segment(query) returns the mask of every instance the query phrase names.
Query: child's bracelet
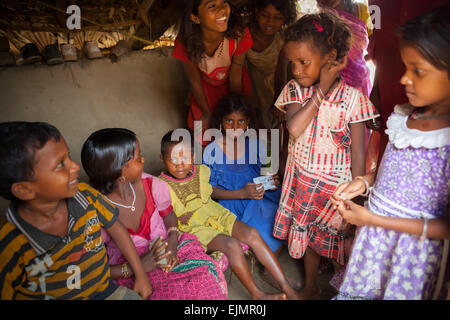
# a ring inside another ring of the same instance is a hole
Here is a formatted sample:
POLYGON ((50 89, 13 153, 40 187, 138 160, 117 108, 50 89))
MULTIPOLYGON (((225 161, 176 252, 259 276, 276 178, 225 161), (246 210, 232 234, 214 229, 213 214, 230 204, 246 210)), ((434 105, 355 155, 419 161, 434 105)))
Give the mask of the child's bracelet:
POLYGON ((319 93, 317 92, 319 91, 316 91, 316 95, 321 105, 321 103, 322 103, 324 99, 320 97, 319 93))
POLYGON ((170 227, 167 231, 168 236, 171 232, 177 232, 178 235, 178 228, 176 227, 170 227))
POLYGON ((232 64, 240 66, 243 66, 244 64, 245 63, 240 64, 235 62, 232 62, 232 64))
POLYGON ((327 98, 326 97, 326 96, 323 92, 319 86, 318 89, 321 94, 323 99, 327 98))
POLYGON ((314 93, 316 93, 318 98, 320 99, 318 100, 322 100, 323 99, 323 95, 322 97, 320 93, 320 89, 319 85, 316 89, 315 87, 314 93))
POLYGON ((128 269, 128 265, 125 263, 123 263, 122 266, 121 273, 122 271, 121 278, 121 279, 125 279, 130 277, 130 273, 128 269))
POLYGON ((423 241, 427 238, 426 237, 428 226, 429 219, 425 218, 424 217, 424 221, 422 233, 420 237, 420 241, 424 242, 423 241))
POLYGON ((318 110, 320 110, 320 105, 317 104, 314 98, 311 98, 312 101, 318 110))
POLYGON ((362 176, 358 176, 354 179, 363 180, 365 187, 365 192, 360 196, 367 197, 370 195, 370 188, 369 184, 366 179, 362 176))

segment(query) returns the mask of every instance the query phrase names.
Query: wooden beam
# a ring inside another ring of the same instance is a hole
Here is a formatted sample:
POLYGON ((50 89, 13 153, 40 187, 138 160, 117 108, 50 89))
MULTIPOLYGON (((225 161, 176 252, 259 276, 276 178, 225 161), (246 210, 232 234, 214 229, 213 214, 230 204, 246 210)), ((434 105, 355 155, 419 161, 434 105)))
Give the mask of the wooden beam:
POLYGON ((29 25, 10 25, 0 24, 0 30, 7 30, 24 31, 47 32, 55 32, 70 33, 80 31, 113 31, 120 30, 121 27, 127 27, 136 24, 140 24, 143 22, 140 20, 129 20, 131 21, 120 22, 113 24, 109 24, 98 26, 99 25, 83 26, 80 30, 74 29, 76 30, 70 30, 66 28, 53 27, 47 26, 37 27, 33 27, 29 25))

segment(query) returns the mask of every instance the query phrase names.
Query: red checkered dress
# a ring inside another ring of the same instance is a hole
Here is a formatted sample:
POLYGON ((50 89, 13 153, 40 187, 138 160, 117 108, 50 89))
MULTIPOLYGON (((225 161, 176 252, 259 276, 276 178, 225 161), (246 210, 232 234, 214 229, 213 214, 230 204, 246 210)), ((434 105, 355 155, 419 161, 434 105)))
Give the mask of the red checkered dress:
MULTIPOLYGON (((281 198, 275 221, 273 235, 280 239, 288 239, 289 254, 294 258, 302 258, 308 246, 320 255, 334 260, 343 265, 347 260, 352 239, 348 231, 350 227, 333 208, 329 199, 338 185, 351 180, 351 144, 349 124, 368 120, 379 116, 370 100, 359 91, 341 80, 337 88, 333 90, 323 102, 319 111, 304 132, 296 139, 291 136, 289 140, 289 154, 286 166, 281 198)), ((285 106, 294 103, 304 104, 313 94, 313 88, 301 88, 297 81, 293 80, 286 85, 275 104, 281 111, 285 112, 285 106)))

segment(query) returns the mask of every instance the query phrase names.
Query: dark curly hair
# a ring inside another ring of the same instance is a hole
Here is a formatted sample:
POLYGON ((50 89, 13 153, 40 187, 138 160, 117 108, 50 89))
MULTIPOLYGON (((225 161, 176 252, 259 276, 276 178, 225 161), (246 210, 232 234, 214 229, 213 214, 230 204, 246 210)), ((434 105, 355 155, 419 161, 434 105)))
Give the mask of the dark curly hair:
POLYGON ((412 46, 421 53, 428 62, 438 69, 447 71, 450 79, 450 4, 447 4, 410 20, 400 27, 398 31, 401 46, 412 46))
POLYGON ((257 11, 261 9, 266 7, 271 4, 284 16, 284 25, 289 25, 296 21, 297 15, 296 4, 296 0, 250 0, 248 7, 249 17, 248 15, 249 24, 253 27, 257 26, 257 11))
POLYGON ((97 131, 91 134, 85 142, 82 148, 81 155, 82 165, 89 178, 90 184, 104 194, 108 194, 114 191, 117 184, 117 180, 122 174, 122 167, 130 160, 134 158, 137 145, 137 138, 135 133, 127 129, 117 128, 105 128, 97 131))
POLYGON ((240 94, 236 93, 230 93, 220 99, 213 113, 211 123, 211 127, 214 128, 219 129, 220 126, 224 117, 234 112, 239 113, 249 118, 249 126, 254 126, 256 117, 255 114, 254 109, 248 99, 244 96, 240 94))
MULTIPOLYGON (((203 44, 201 29, 199 25, 194 23, 191 19, 191 14, 198 15, 198 8, 203 0, 187 0, 184 7, 182 19, 179 32, 180 41, 185 46, 189 59, 196 62, 200 61, 205 49, 204 42, 203 44)), ((228 27, 224 37, 236 39, 241 37, 244 33, 245 25, 242 16, 238 13, 236 8, 232 4, 231 2, 225 1, 228 2, 231 8, 230 16, 228 22, 228 27)))
POLYGON ((36 162, 35 156, 36 152, 44 147, 49 140, 60 141, 62 137, 58 129, 50 124, 42 122, 31 122, 15 121, 11 122, 0 123, 0 196, 8 200, 19 201, 11 192, 11 188, 14 183, 28 181, 32 181, 34 174, 34 169, 36 162))
POLYGON ((317 14, 311 14, 305 15, 287 29, 285 33, 285 41, 299 42, 311 40, 316 48, 323 54, 329 53, 332 49, 336 49, 337 53, 337 60, 341 59, 347 55, 352 43, 352 34, 351 27, 341 19, 330 12, 324 12, 317 14))

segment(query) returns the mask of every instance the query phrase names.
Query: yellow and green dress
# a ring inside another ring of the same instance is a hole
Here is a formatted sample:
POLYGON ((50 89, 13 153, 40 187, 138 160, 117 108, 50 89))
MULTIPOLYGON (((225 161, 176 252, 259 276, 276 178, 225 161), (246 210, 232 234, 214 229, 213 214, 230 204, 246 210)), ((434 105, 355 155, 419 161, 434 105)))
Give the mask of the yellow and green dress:
POLYGON ((208 244, 219 234, 232 235, 233 226, 236 220, 236 215, 218 203, 212 200, 211 196, 213 189, 209 182, 211 173, 209 167, 202 165, 193 165, 192 174, 184 179, 176 179, 164 173, 158 177, 169 185, 173 209, 178 218, 187 213, 194 212, 186 224, 178 223, 178 227, 181 232, 186 232, 196 235, 199 241, 206 250, 208 244))

